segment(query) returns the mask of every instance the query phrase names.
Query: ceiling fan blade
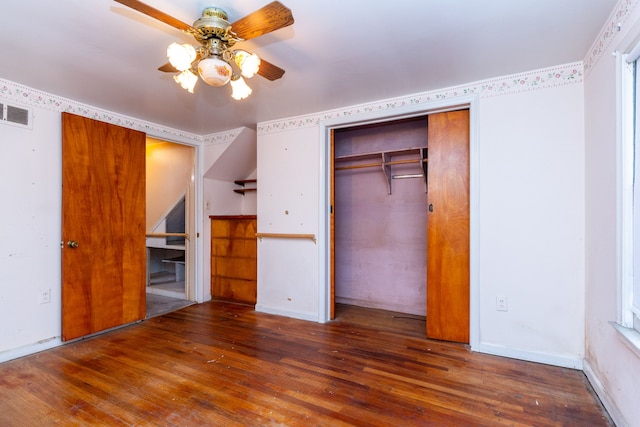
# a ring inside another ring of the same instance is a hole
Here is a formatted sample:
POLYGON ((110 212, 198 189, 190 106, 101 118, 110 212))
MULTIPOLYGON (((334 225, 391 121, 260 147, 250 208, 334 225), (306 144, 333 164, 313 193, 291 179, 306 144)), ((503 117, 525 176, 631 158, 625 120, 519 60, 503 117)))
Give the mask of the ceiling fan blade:
POLYGON ((273 81, 281 78, 285 74, 285 70, 270 63, 261 58, 260 62, 260 66, 257 74, 258 74, 267 79, 273 81))
POLYGON ((164 72, 177 73, 178 71, 171 63, 167 62, 167 63, 159 67, 158 68, 159 71, 164 72))
POLYGON ((279 2, 275 1, 263 7, 231 24, 232 30, 238 37, 247 40, 260 36, 290 25, 294 23, 294 19, 291 10, 279 2))
POLYGON ((158 20, 182 31, 192 33, 196 30, 191 26, 165 13, 137 0, 114 0, 114 1, 138 11, 148 16, 158 20))

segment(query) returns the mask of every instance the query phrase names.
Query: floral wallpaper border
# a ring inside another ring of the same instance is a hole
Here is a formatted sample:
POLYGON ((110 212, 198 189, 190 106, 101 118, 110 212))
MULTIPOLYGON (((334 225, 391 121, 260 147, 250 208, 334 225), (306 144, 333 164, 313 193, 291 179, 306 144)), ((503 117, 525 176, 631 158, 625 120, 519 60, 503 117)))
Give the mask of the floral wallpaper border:
POLYGON ((202 142, 207 145, 226 143, 233 141, 239 134, 244 128, 233 129, 228 131, 216 133, 205 135, 202 137, 202 142))
POLYGON ((639 0, 620 0, 598 36, 596 40, 589 50, 584 61, 584 70, 587 75, 606 51, 607 52, 613 40, 620 30, 620 28, 626 21, 639 2, 639 0))
POLYGON ((0 99, 30 107, 36 107, 58 112, 66 112, 128 128, 145 132, 156 138, 164 137, 184 142, 202 142, 203 137, 198 135, 163 126, 153 123, 121 115, 50 94, 6 80, 0 79, 0 99))
MULTIPOLYGON (((433 102, 469 95, 477 94, 482 98, 520 93, 582 82, 584 70, 582 61, 559 66, 496 78, 463 85, 364 104, 314 114, 258 123, 257 134, 264 134, 292 129, 317 126, 320 121, 381 111, 390 111, 411 105, 427 105, 433 102)), ((206 135, 198 135, 121 115, 46 93, 15 83, 0 79, 0 98, 10 102, 61 112, 68 112, 82 116, 145 132, 157 138, 164 137, 179 141, 209 144, 226 143, 236 138, 242 128, 206 135)))
POLYGON ((508 95, 578 83, 582 83, 584 71, 582 62, 576 62, 554 67, 481 81, 464 85, 371 103, 358 105, 342 109, 332 110, 316 114, 295 117, 259 123, 257 129, 258 134, 265 134, 293 129, 317 126, 322 121, 348 116, 355 116, 373 112, 388 111, 412 105, 427 105, 432 102, 464 96, 478 94, 480 98, 486 98, 503 95, 508 95))

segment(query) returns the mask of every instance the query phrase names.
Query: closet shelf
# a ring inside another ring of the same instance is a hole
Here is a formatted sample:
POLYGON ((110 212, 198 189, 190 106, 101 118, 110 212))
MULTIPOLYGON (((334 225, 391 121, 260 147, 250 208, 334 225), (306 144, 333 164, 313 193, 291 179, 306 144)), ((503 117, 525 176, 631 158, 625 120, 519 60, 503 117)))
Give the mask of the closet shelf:
POLYGON ((336 156, 334 159, 334 171, 375 167, 380 167, 386 178, 388 189, 388 195, 392 194, 391 180, 401 178, 414 178, 423 177, 425 180, 425 192, 427 189, 427 165, 428 161, 427 154, 427 147, 415 147, 402 149, 336 156), (406 164, 415 164, 419 166, 421 170, 421 174, 397 175, 392 175, 391 167, 394 165, 404 165, 406 164), (362 162, 369 160, 380 160, 376 162, 358 163, 337 166, 341 162, 362 162), (393 157, 410 156, 418 156, 417 158, 392 160, 393 157))
POLYGON ((257 187, 245 187, 246 184, 253 184, 257 183, 257 179, 245 179, 243 180, 236 180, 233 182, 237 185, 241 186, 243 188, 239 188, 232 190, 236 193, 244 195, 247 192, 253 192, 257 191, 257 187))
POLYGON ((239 194, 244 194, 248 192, 253 192, 257 191, 257 188, 243 188, 241 189, 234 189, 233 191, 239 194))
POLYGON ((341 161, 347 161, 362 160, 380 158, 382 154, 387 154, 391 156, 396 156, 416 154, 421 154, 421 150, 428 148, 426 147, 413 147, 411 148, 406 148, 394 150, 376 151, 377 152, 360 153, 345 155, 336 156, 335 159, 336 162, 341 161))
MULTIPOLYGON (((357 164, 352 165, 338 166, 335 167, 335 170, 343 170, 364 168, 373 167, 378 167, 390 165, 410 164, 414 164, 418 161, 419 162, 426 163, 429 161, 426 159, 417 160, 411 159, 405 159, 407 160, 402 160, 382 162, 357 164)), ((380 155, 377 156, 380 157, 380 155)))

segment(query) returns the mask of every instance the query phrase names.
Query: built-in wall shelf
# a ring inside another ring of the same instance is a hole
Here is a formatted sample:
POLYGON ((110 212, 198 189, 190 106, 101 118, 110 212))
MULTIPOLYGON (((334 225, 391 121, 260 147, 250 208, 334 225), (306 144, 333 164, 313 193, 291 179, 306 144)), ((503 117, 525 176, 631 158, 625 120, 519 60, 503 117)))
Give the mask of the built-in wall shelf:
POLYGON ((388 194, 392 194, 392 188, 391 183, 392 179, 419 178, 424 178, 426 192, 428 153, 427 147, 414 147, 407 148, 367 153, 360 153, 336 156, 334 160, 335 166, 335 171, 376 167, 380 167, 384 174, 388 185, 388 194), (418 166, 415 173, 392 174, 392 168, 395 165, 412 165, 411 164, 418 166))
POLYGON ((234 183, 243 188, 237 188, 233 190, 235 192, 243 195, 248 192, 253 192, 257 191, 256 185, 257 181, 257 179, 247 179, 243 180, 235 180, 234 183))

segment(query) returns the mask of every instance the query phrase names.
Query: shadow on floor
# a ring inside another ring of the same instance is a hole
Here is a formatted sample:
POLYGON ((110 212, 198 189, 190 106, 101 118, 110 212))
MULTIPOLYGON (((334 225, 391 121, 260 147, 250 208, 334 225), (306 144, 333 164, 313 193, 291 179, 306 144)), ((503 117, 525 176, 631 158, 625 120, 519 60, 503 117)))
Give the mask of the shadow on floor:
POLYGON ((356 325, 364 327, 372 327, 382 331, 420 338, 426 338, 426 317, 415 315, 378 309, 368 308, 336 303, 335 306, 335 319, 331 322, 349 325, 356 325))
POLYGON ((146 296, 146 319, 158 316, 181 309, 190 305, 195 304, 195 302, 158 295, 147 293, 146 296))

